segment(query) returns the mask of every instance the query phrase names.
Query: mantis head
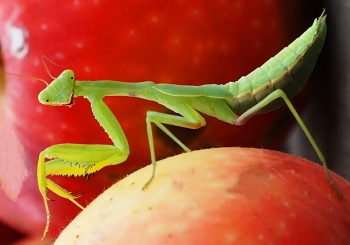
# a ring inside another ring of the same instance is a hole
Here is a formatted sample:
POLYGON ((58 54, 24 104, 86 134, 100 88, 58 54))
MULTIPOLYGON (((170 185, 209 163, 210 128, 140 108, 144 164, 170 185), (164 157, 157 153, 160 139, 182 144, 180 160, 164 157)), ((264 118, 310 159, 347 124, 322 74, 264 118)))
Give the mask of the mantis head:
POLYGON ((56 78, 43 90, 39 93, 38 98, 39 102, 45 105, 58 106, 66 105, 69 106, 74 103, 73 96, 74 98, 75 75, 72 70, 65 70, 56 78))

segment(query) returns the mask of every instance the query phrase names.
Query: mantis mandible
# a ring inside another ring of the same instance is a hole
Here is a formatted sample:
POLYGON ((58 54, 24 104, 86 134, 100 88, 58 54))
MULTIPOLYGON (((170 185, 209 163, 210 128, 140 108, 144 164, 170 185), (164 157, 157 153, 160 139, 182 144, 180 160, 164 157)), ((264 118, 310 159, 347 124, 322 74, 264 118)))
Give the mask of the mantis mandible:
POLYGON ((151 81, 134 83, 111 81, 79 81, 75 79, 75 73, 71 70, 65 70, 46 87, 38 96, 40 103, 52 106, 72 106, 75 98, 81 96, 89 100, 94 117, 104 129, 114 144, 112 145, 61 144, 50 146, 39 154, 37 175, 39 189, 42 195, 47 215, 47 220, 44 237, 49 228, 50 216, 48 205, 47 189, 83 208, 75 199, 78 198, 46 177, 50 175, 85 176, 96 172, 106 166, 118 164, 124 162, 129 154, 129 147, 127 139, 118 121, 102 99, 106 96, 131 96, 157 102, 179 114, 173 115, 151 111, 148 111, 146 116, 147 132, 153 169, 151 176, 144 189, 155 179, 156 163, 151 123, 155 124, 186 151, 191 151, 162 124, 172 125, 192 129, 196 129, 206 125, 205 119, 198 113, 200 112, 231 124, 242 125, 254 115, 270 111, 278 108, 285 103, 294 116, 315 150, 323 166, 328 181, 338 195, 343 196, 331 177, 324 157, 312 136, 294 108, 290 101, 303 87, 312 71, 323 45, 326 34, 326 16, 324 10, 320 17, 315 20, 312 26, 293 42, 261 66, 246 76, 241 77, 238 81, 219 85, 185 86, 169 84, 156 84, 151 81))

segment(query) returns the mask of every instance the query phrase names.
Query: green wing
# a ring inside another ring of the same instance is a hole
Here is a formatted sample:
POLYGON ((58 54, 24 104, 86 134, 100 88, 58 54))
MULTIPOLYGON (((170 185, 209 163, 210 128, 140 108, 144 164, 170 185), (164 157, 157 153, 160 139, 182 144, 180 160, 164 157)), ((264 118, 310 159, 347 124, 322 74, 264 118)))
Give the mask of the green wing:
POLYGON ((225 85, 219 85, 215 84, 196 86, 179 85, 167 84, 157 84, 153 86, 153 88, 162 93, 173 96, 190 97, 197 97, 204 96, 209 98, 213 98, 224 99, 232 98, 232 94, 228 91, 225 85))

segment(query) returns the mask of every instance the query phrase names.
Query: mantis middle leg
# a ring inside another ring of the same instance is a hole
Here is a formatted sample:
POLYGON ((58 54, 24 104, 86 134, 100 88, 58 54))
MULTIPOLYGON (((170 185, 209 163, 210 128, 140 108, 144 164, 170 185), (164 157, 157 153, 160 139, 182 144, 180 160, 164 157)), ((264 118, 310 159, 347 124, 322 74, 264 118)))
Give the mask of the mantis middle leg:
POLYGON ((147 131, 148 138, 150 150, 152 165, 153 167, 151 176, 147 183, 144 185, 143 190, 147 188, 153 180, 155 176, 156 166, 156 160, 154 146, 152 129, 151 122, 155 123, 158 127, 178 144, 187 152, 192 151, 188 147, 184 145, 181 141, 166 128, 163 124, 165 124, 187 128, 192 129, 196 129, 201 127, 206 124, 205 119, 197 112, 193 108, 189 107, 185 104, 181 104, 183 105, 179 105, 173 110, 179 112, 182 116, 166 114, 167 113, 161 113, 152 111, 148 111, 146 119, 147 131))
POLYGON ((79 207, 84 208, 74 200, 80 196, 75 196, 49 179, 47 179, 47 175, 78 176, 87 176, 98 171, 106 166, 118 164, 124 162, 127 158, 129 154, 129 148, 127 140, 123 131, 118 121, 102 99, 88 98, 91 104, 93 114, 100 124, 105 130, 115 145, 108 145, 96 144, 92 145, 78 144, 62 144, 54 145, 45 149, 39 156, 37 173, 39 190, 43 198, 47 216, 47 220, 44 237, 48 230, 50 219, 50 214, 47 201, 50 200, 47 196, 47 188, 58 195, 71 201, 79 207), (45 159, 53 159, 46 162, 45 159))

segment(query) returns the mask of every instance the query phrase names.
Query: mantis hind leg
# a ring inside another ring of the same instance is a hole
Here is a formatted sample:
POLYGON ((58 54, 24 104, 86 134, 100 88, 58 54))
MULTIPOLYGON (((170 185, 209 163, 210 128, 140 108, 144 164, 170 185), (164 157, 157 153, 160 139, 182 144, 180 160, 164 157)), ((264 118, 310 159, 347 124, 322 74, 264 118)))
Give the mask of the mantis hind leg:
POLYGON ((181 105, 177 107, 177 110, 182 116, 166 114, 152 111, 148 111, 146 119, 147 131, 151 157, 152 167, 153 165, 152 173, 151 177, 144 186, 143 189, 144 190, 150 185, 153 180, 155 176, 156 168, 156 160, 154 146, 152 127, 152 122, 158 127, 172 139, 187 152, 192 151, 188 147, 183 144, 179 139, 166 128, 163 124, 165 124, 187 128, 192 129, 196 129, 201 127, 205 125, 205 121, 203 117, 197 112, 193 109, 185 105, 181 106, 181 105))
POLYGON ((341 192, 331 177, 326 162, 325 158, 322 153, 311 134, 293 106, 290 101, 286 94, 281 90, 277 89, 266 97, 264 99, 244 113, 235 120, 234 119, 233 124, 238 125, 242 125, 263 108, 273 101, 279 98, 283 99, 297 121, 306 136, 313 147, 323 166, 326 177, 328 181, 338 195, 342 198, 342 194, 341 192))

